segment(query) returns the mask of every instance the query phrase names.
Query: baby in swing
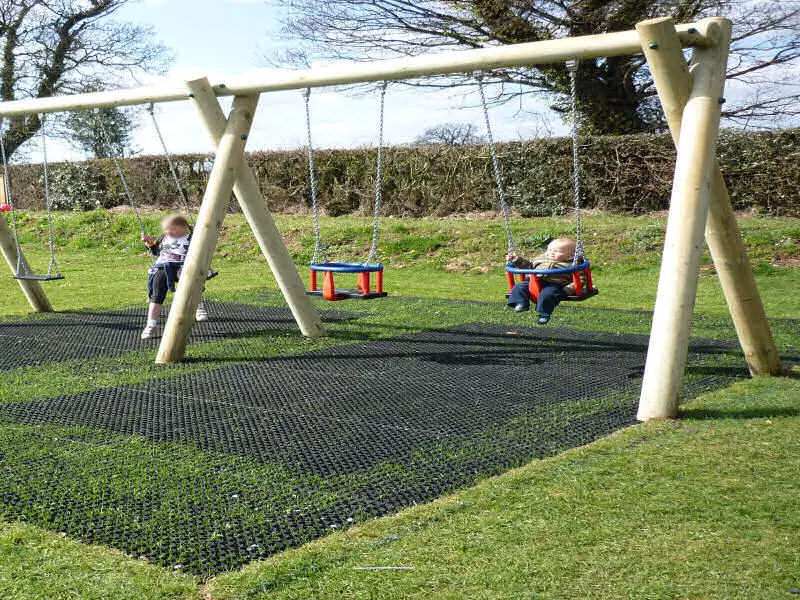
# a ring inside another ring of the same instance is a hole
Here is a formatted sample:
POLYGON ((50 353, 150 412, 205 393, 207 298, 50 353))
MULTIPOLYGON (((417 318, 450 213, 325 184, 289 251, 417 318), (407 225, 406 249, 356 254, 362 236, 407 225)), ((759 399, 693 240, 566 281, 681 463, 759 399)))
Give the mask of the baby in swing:
MULTIPOLYGON (((187 218, 177 213, 164 217, 161 222, 162 235, 156 238, 146 235, 142 235, 142 240, 148 247, 151 254, 156 258, 150 270, 147 284, 149 303, 150 301, 146 326, 140 337, 144 340, 154 337, 158 323, 168 291, 174 291, 187 255, 192 235, 191 227, 187 218)), ((196 314, 196 321, 208 321, 208 315, 202 301, 198 307, 196 314)))
MULTIPOLYGON (((551 241, 545 252, 529 260, 512 253, 507 255, 508 265, 523 269, 531 269, 550 270, 568 268, 572 267, 577 245, 575 240, 568 238, 562 238, 551 241)), ((538 324, 543 325, 547 324, 559 303, 567 297, 575 294, 573 278, 569 273, 538 276, 541 283, 541 292, 537 300, 538 324)), ((530 280, 515 284, 506 304, 517 312, 525 312, 530 310, 530 280)))

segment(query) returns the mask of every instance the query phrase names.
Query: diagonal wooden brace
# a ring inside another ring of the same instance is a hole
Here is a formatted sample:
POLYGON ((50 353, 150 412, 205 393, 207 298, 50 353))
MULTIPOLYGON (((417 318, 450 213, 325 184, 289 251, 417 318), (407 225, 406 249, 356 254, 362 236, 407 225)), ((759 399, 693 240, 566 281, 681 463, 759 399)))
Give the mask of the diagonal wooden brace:
MULTIPOLYGON (((269 210, 267 202, 260 190, 256 177, 245 159, 238 169, 236 181, 233 191, 292 313, 303 335, 312 338, 323 337, 326 333, 320 315, 305 292, 305 286, 299 273, 269 210)), ((187 87, 213 144, 218 146, 225 130, 226 121, 222 108, 207 78, 187 83, 187 87)))
POLYGON ((160 364, 181 362, 184 358, 189 337, 195 321, 195 313, 199 305, 222 225, 230 200, 239 167, 244 162, 244 152, 259 96, 237 96, 234 100, 233 107, 218 149, 216 159, 209 178, 205 195, 197 217, 193 237, 181 276, 181 281, 174 298, 156 360, 160 364))
POLYGON ((193 100, 213 142, 217 147, 217 155, 198 217, 193 238, 163 337, 156 362, 163 364, 183 361, 194 320, 194 315, 201 298, 207 271, 210 265, 231 195, 234 192, 245 215, 303 334, 310 337, 319 337, 326 334, 319 314, 305 293, 304 285, 262 196, 257 181, 244 156, 244 150, 258 101, 258 96, 236 96, 230 117, 226 118, 209 82, 204 78, 186 83, 188 94, 193 100))

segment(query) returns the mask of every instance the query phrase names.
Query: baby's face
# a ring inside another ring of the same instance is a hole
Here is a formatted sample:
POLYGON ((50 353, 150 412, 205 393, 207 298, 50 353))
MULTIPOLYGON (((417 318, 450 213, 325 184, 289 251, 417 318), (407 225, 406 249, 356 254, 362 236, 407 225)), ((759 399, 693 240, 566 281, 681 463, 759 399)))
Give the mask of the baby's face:
POLYGON ((561 261, 571 260, 574 255, 574 247, 570 244, 555 242, 551 242, 547 249, 545 254, 550 260, 561 261))
POLYGON ((184 226, 173 224, 166 222, 162 224, 162 230, 165 235, 174 238, 178 238, 182 237, 186 235, 188 231, 184 226))

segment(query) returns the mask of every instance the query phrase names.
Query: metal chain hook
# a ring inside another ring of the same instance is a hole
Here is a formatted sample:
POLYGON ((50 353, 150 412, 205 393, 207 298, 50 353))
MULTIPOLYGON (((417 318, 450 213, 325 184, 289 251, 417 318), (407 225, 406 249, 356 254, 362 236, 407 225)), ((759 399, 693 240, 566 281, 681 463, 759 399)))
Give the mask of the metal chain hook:
POLYGON ((120 162, 116 154, 110 146, 107 131, 102 120, 101 109, 96 109, 95 116, 103 145, 108 147, 108 153, 114 164, 119 177, 122 183, 125 194, 129 204, 133 210, 138 223, 141 235, 146 235, 146 229, 134 197, 128 183, 120 162))
POLYGON ((180 180, 172 155, 169 150, 155 114, 155 106, 152 102, 147 109, 150 116, 164 155, 167 160, 169 169, 175 186, 191 226, 195 228, 195 221, 186 195, 180 180))
POLYGON ((573 170, 572 174, 574 207, 576 227, 576 244, 575 255, 573 259, 573 265, 578 265, 584 262, 585 258, 582 237, 582 217, 581 213, 582 201, 582 196, 580 154, 580 134, 577 89, 577 81, 578 61, 570 61, 566 63, 570 78, 571 117, 571 130, 573 161, 573 170))
POLYGON ((52 211, 52 202, 49 177, 49 166, 47 150, 47 135, 45 125, 46 118, 43 114, 40 118, 40 128, 43 157, 43 161, 42 165, 43 169, 44 189, 48 226, 50 259, 47 276, 60 275, 56 260, 55 251, 54 226, 52 211))
POLYGON ((6 201, 11 208, 10 215, 10 219, 17 256, 16 275, 27 275, 31 274, 26 270, 24 257, 19 240, 18 227, 16 215, 16 210, 12 194, 5 141, 5 117, 0 124, 0 151, 3 167, 4 184, 6 195, 6 201))

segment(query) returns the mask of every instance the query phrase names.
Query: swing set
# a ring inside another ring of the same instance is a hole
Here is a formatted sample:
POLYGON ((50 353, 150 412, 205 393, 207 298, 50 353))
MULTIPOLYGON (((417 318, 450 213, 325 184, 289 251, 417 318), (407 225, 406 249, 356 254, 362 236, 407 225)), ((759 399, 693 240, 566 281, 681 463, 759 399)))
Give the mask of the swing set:
MULTIPOLYGON (((598 59, 643 53, 678 151, 663 256, 638 413, 639 420, 675 417, 684 381, 704 233, 748 364, 753 374, 780 374, 780 361, 723 178, 715 159, 732 26, 726 18, 709 18, 696 23, 676 25, 669 17, 640 22, 635 30, 466 50, 456 50, 390 60, 332 65, 321 68, 258 76, 213 85, 205 78, 153 87, 0 102, 0 118, 58 112, 189 100, 193 103, 217 151, 190 248, 156 360, 159 364, 182 362, 230 198, 233 191, 303 335, 313 337, 325 336, 324 327, 260 192, 258 181, 244 158, 246 146, 260 96, 268 92, 408 79, 598 59), (221 96, 235 96, 227 117, 217 99, 221 96), (691 61, 687 63, 685 48, 691 48, 691 61)), ((13 272, 20 274, 21 250, 4 218, 0 218, 0 250, 13 272)), ((38 281, 20 279, 19 284, 35 311, 51 310, 38 281)), ((328 298, 338 298, 333 274, 346 273, 317 254, 315 263, 328 280, 328 298)), ((360 276, 381 272, 375 235, 372 254, 354 272, 360 276)), ((585 262, 571 267, 588 275, 591 266, 585 262)), ((588 277, 581 296, 594 289, 588 277)), ((580 193, 576 193, 578 218, 580 214, 580 193)), ((512 273, 534 277, 541 273, 512 273)), ((363 284, 360 294, 373 289, 363 284)), ((577 155, 573 167, 579 174, 577 155)), ((57 275, 57 264, 48 275, 57 275)))

